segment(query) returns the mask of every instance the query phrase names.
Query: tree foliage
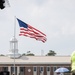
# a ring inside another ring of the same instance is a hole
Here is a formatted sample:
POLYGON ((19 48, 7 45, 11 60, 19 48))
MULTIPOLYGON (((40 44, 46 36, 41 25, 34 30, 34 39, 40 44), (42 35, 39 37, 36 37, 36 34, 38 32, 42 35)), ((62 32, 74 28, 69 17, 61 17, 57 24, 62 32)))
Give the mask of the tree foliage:
POLYGON ((48 56, 55 56, 56 55, 55 51, 51 50, 49 50, 49 52, 45 55, 48 56))
MULTIPOLYGON (((35 54, 30 51, 27 51, 27 53, 23 53, 22 56, 35 56, 35 54)), ((56 54, 56 52, 52 50, 48 50, 50 51, 45 55, 48 56, 55 56, 56 54)))
POLYGON ((36 55, 30 52, 32 51, 27 51, 27 53, 23 53, 22 56, 34 56, 36 55))
POLYGON ((23 53, 22 56, 25 56, 27 54, 23 53))
POLYGON ((34 56, 33 52, 32 54, 31 51, 27 51, 26 57, 27 56, 34 56))
POLYGON ((0 54, 0 56, 6 56, 4 54, 0 54))

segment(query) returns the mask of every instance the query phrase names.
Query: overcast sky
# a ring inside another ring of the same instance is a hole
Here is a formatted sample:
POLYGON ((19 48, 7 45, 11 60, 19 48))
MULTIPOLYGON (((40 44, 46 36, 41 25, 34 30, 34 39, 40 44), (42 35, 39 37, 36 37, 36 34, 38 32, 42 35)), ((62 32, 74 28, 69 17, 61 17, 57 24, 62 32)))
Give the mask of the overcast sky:
POLYGON ((8 54, 8 53, 10 49, 10 44, 9 42, 12 37, 13 37, 14 33, 14 25, 16 25, 16 37, 18 41, 18 45, 19 53, 26 53, 27 51, 31 51, 33 53, 37 55, 41 55, 41 51, 43 50, 43 54, 45 55, 46 54, 51 50, 55 51, 57 54, 58 55, 71 55, 71 54, 75 49, 75 0, 9 0, 10 6, 11 7, 8 7, 2 10, 0 10, 0 54, 8 54), (16 19, 15 20, 15 16, 28 24, 29 24, 34 27, 46 34, 47 38, 47 41, 44 43, 40 42, 42 41, 37 41, 34 39, 27 37, 23 36, 19 36, 19 25, 16 19), (16 20, 16 24, 15 22, 16 20))

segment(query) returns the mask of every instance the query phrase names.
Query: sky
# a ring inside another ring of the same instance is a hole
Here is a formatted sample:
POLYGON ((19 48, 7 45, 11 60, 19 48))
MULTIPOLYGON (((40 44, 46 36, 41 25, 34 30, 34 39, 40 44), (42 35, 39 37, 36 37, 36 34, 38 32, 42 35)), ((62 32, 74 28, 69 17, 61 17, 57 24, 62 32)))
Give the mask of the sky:
POLYGON ((9 0, 10 6, 11 7, 6 7, 6 8, 2 10, 0 8, 0 54, 8 54, 10 49, 10 39, 13 37, 14 33, 14 27, 16 24, 16 38, 18 41, 18 49, 20 54, 27 53, 27 51, 31 51, 31 53, 34 53, 36 55, 45 55, 50 51, 48 50, 52 50, 56 52, 58 56, 59 55, 71 55, 71 54, 75 49, 75 0, 9 0), (37 40, 27 37, 23 36, 19 36, 19 25, 17 20, 15 19, 18 18, 28 24, 29 24, 39 30, 46 34, 47 38, 47 41, 44 43, 40 41, 35 41, 37 40))

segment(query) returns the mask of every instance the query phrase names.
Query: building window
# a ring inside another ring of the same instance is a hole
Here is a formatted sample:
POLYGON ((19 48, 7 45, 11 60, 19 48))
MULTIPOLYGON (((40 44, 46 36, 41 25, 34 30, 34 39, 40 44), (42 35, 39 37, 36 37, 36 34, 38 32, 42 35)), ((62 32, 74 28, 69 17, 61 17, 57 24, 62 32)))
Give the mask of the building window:
POLYGON ((13 68, 15 67, 11 67, 11 75, 14 73, 14 68, 15 70, 15 75, 17 75, 17 67, 13 68))
POLYGON ((8 67, 3 67, 3 71, 8 71, 8 67))
POLYGON ((19 71, 20 75, 24 75, 25 71, 25 67, 20 67, 20 73, 19 71))
POLYGON ((23 72, 24 72, 25 68, 26 67, 20 67, 20 71, 23 72))
POLYGON ((37 67, 33 67, 33 71, 37 71, 37 67))
POLYGON ((44 71, 44 67, 40 67, 40 73, 44 71))
POLYGON ((53 71, 54 71, 58 68, 56 67, 57 66, 53 67, 53 71))
POLYGON ((46 69, 48 71, 50 71, 50 66, 47 66, 46 69))

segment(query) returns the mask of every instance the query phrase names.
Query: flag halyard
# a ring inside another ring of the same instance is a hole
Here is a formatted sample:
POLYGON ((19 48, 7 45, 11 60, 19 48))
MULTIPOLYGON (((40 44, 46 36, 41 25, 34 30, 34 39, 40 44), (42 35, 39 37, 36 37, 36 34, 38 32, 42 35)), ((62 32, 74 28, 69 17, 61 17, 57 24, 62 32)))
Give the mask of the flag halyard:
POLYGON ((18 35, 23 36, 24 36, 36 39, 37 40, 44 42, 47 40, 46 37, 46 35, 40 31, 33 27, 27 24, 19 19, 17 19, 20 27, 20 34, 18 35))

